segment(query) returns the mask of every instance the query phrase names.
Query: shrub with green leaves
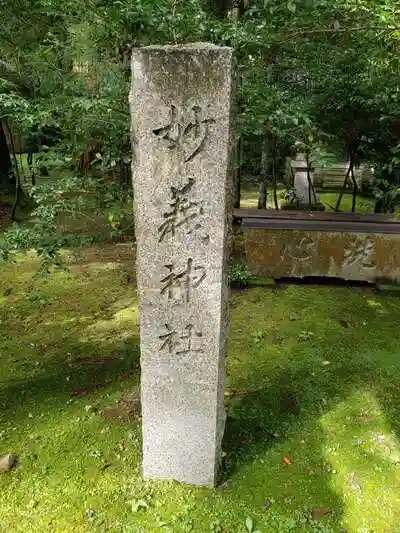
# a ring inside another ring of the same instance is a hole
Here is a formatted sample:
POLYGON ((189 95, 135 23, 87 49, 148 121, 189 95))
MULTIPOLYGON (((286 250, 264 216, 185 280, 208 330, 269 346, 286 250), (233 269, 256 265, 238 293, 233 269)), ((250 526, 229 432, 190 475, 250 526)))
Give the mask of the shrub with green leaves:
POLYGON ((240 288, 244 288, 248 287, 250 283, 253 278, 252 274, 249 268, 246 264, 240 263, 242 264, 235 264, 230 266, 229 271, 229 280, 231 284, 239 286, 240 288))

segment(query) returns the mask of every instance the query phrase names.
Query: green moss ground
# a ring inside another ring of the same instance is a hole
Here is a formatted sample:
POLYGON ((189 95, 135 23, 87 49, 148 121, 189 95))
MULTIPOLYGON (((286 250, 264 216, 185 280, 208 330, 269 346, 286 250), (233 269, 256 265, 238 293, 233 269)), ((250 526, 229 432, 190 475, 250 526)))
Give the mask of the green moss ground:
MULTIPOLYGON (((258 202, 258 191, 254 190, 242 190, 241 207, 244 208, 257 208, 258 202)), ((374 207, 375 203, 374 198, 359 197, 357 198, 356 211, 357 213, 366 214, 370 214, 374 212, 374 207)), ((323 191, 319 193, 321 201, 325 206, 327 211, 333 211, 336 203, 339 191, 335 192, 325 192, 323 191)), ((351 193, 346 193, 343 197, 341 204, 340 210, 344 212, 351 212, 352 206, 352 197, 351 193)), ((269 190, 267 208, 274 208, 273 194, 272 190, 269 190)), ((280 197, 281 190, 278 193, 278 199, 279 205, 286 203, 280 197)))
POLYGON ((137 397, 139 380, 138 311, 131 252, 126 245, 87 249, 79 260, 70 260, 69 271, 35 279, 37 264, 32 257, 2 268, 0 283, 0 455, 11 452, 21 457, 17 470, 0 474, 0 531, 31 533, 142 532, 246 533, 245 520, 250 516, 260 533, 312 532, 393 533, 400 532, 400 299, 350 288, 291 286, 284 289, 258 288, 232 294, 228 363, 227 403, 228 417, 224 448, 226 454, 219 487, 215 490, 186 487, 173 483, 146 483, 140 477, 141 429, 134 412, 126 416, 123 399, 137 397), (113 406, 120 416, 106 416, 101 410, 113 406))

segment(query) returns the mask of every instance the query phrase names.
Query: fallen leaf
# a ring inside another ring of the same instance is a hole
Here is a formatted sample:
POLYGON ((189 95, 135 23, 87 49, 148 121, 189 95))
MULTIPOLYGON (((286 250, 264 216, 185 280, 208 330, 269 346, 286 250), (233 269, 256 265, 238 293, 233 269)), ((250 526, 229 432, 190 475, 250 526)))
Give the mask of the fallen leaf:
POLYGON ((76 389, 71 392, 72 397, 73 396, 82 396, 88 393, 87 389, 76 389))
POLYGON ((326 516, 330 516, 328 515, 332 514, 333 510, 329 508, 317 508, 312 510, 312 519, 314 520, 318 520, 326 516))
POLYGON ((283 457, 283 461, 286 465, 290 465, 292 464, 290 459, 288 458, 290 457, 285 456, 283 457))
POLYGON ((115 406, 110 407, 106 407, 101 413, 106 419, 110 420, 114 420, 124 422, 130 422, 134 420, 140 419, 141 415, 141 403, 140 399, 132 395, 127 395, 125 398, 121 399, 119 403, 115 406))

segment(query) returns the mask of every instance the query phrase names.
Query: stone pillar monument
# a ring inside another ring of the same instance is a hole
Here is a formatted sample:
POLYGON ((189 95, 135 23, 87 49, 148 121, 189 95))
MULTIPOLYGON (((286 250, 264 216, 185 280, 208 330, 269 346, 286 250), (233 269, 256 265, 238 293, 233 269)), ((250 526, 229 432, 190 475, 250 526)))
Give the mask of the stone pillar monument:
POLYGON ((135 202, 135 224, 137 244, 137 273, 140 304, 141 352, 141 383, 143 426, 143 466, 145 478, 171 478, 185 483, 211 486, 215 484, 225 420, 224 404, 225 354, 226 347, 228 290, 226 262, 228 257, 232 199, 231 181, 234 139, 232 124, 233 77, 233 49, 201 43, 178 46, 150 46, 134 50, 132 61, 133 80, 130 98, 132 116, 133 158, 133 178, 135 202))
POLYGON ((310 168, 310 183, 308 179, 308 172, 307 159, 305 154, 299 153, 291 160, 291 164, 294 174, 294 185, 298 207, 301 209, 307 209, 324 210, 324 207, 320 200, 319 195, 313 188, 314 180, 314 169, 310 168))

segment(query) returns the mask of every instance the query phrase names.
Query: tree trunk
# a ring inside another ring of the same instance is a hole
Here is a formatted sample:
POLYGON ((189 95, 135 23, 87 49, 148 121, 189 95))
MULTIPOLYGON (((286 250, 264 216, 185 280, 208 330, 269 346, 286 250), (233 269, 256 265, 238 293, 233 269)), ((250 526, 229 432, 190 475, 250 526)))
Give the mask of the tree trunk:
POLYGON ((279 209, 278 197, 277 190, 277 184, 276 163, 276 154, 274 149, 274 153, 272 163, 272 171, 273 191, 274 205, 276 210, 278 211, 279 209))
MULTIPOLYGON (((240 208, 241 192, 241 175, 243 155, 243 141, 241 135, 237 141, 236 150, 236 162, 234 174, 235 192, 234 204, 234 208, 240 208)), ((240 10, 236 4, 234 0, 231 3, 227 0, 222 0, 215 2, 215 4, 219 10, 225 12, 227 9, 227 16, 232 19, 238 21, 240 17, 240 10)), ((238 83, 239 87, 242 83, 242 80, 239 73, 238 76, 239 76, 238 83)))
POLYGON ((393 184, 396 186, 400 186, 400 167, 395 167, 393 170, 393 184))
POLYGON ((267 203, 267 185, 266 181, 263 180, 260 184, 259 192, 258 205, 258 209, 266 209, 267 203))
POLYGON ((242 12, 242 0, 230 0, 229 10, 228 13, 228 17, 234 20, 238 20, 241 18, 242 12))
POLYGON ((21 174, 17 173, 16 182, 15 193, 15 197, 11 213, 11 219, 12 221, 16 221, 16 213, 18 205, 20 202, 22 194, 22 189, 20 181, 20 175, 21 174))
POLYGON ((273 193, 274 205, 276 210, 279 210, 278 196, 277 191, 277 184, 278 186, 277 179, 276 167, 277 159, 277 140, 276 136, 273 137, 272 158, 272 173, 273 193))
POLYGON ((352 213, 354 213, 356 209, 356 204, 357 198, 358 188, 354 173, 354 162, 351 167, 351 177, 353 185, 352 204, 352 213))
POLYGON ((14 185, 15 187, 15 197, 11 213, 11 220, 16 222, 16 211, 19 204, 24 197, 24 192, 22 188, 20 171, 19 170, 18 163, 16 155, 16 150, 15 148, 13 135, 8 123, 5 120, 3 123, 4 132, 7 132, 10 140, 12 155, 14 162, 14 167, 15 171, 13 174, 15 181, 14 185))
POLYGON ((240 137, 236 144, 234 173, 233 177, 234 183, 234 208, 240 208, 241 194, 241 170, 243 151, 243 143, 240 137))
POLYGON ((335 211, 338 212, 340 208, 340 206, 346 187, 349 178, 352 172, 353 164, 352 156, 350 156, 350 162, 349 167, 347 171, 343 185, 338 197, 335 207, 335 211))
POLYGON ((7 142, 5 126, 4 122, 0 120, 0 191, 6 194, 13 194, 15 190, 16 184, 16 180, 13 171, 10 152, 7 142))
POLYGON ((310 155, 308 150, 306 153, 307 175, 308 189, 308 198, 309 208, 311 209, 313 201, 312 196, 312 185, 310 173, 310 155))
POLYGON ((308 198, 310 210, 314 205, 314 207, 319 203, 317 199, 317 196, 315 190, 313 181, 311 178, 311 173, 312 163, 310 160, 310 153, 308 150, 306 153, 307 172, 308 192, 308 198))
POLYGON ((27 159, 28 166, 31 176, 31 183, 33 187, 36 185, 36 178, 34 169, 33 164, 33 152, 28 152, 27 159))
POLYGON ((262 143, 261 164, 261 179, 258 204, 258 209, 265 209, 267 205, 267 195, 269 163, 269 144, 267 135, 265 135, 262 143))
POLYGON ((340 206, 347 184, 350 179, 353 185, 352 200, 352 212, 354 213, 356 209, 356 203, 357 199, 358 189, 357 183, 355 178, 354 169, 356 162, 355 150, 349 150, 349 160, 350 158, 349 166, 344 182, 335 206, 335 211, 339 211, 340 206))

